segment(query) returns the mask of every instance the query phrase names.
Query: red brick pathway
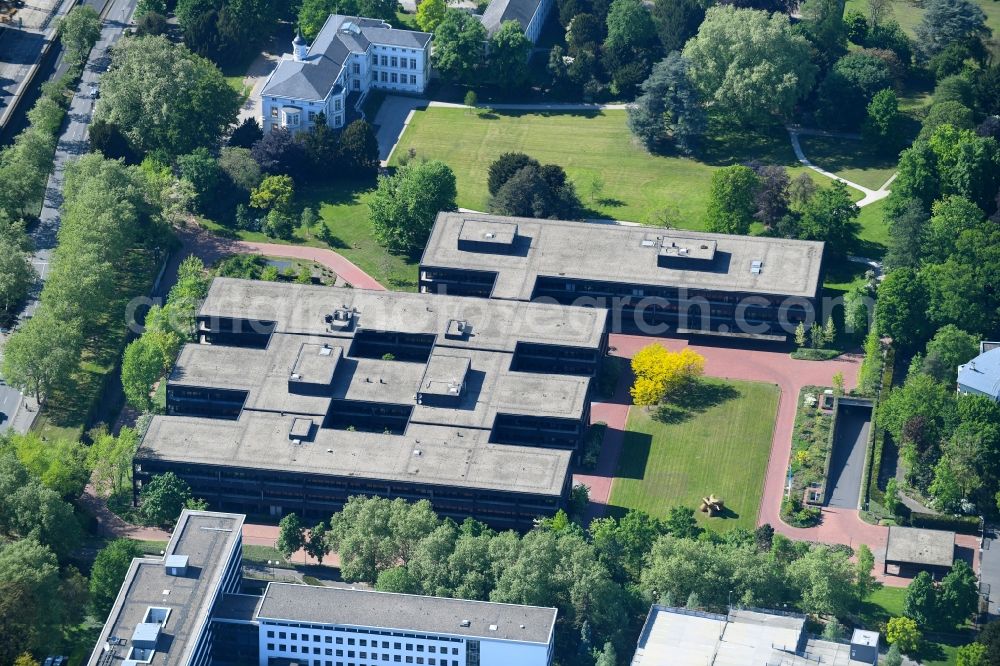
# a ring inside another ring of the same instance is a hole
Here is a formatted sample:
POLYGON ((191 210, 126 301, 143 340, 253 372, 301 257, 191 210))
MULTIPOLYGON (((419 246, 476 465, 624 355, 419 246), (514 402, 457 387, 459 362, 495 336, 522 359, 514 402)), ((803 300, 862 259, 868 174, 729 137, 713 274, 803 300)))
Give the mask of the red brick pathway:
POLYGON ((355 288, 384 291, 385 287, 352 262, 341 255, 332 250, 316 247, 244 241, 237 241, 233 243, 234 252, 259 253, 269 256, 300 259, 317 262, 329 268, 348 283, 355 288))
MULTIPOLYGON (((833 374, 842 372, 847 389, 856 385, 861 358, 849 355, 829 362, 793 360, 788 353, 692 344, 691 348, 706 357, 706 375, 720 378, 769 382, 778 385, 781 393, 762 501, 758 516, 758 524, 769 523, 780 533, 794 539, 852 545, 867 544, 879 559, 883 558, 888 529, 861 521, 856 510, 823 508, 823 520, 819 526, 805 529, 791 527, 780 520, 779 512, 784 490, 799 389, 807 385, 831 385, 833 374)), ((576 474, 573 481, 591 486, 590 517, 604 515, 621 449, 629 402, 627 389, 630 379, 626 376, 622 380, 614 400, 609 403, 593 403, 592 421, 606 421, 609 425, 597 471, 593 474, 576 474)), ((620 335, 611 335, 611 344, 616 355, 631 358, 635 352, 652 342, 658 342, 673 351, 689 346, 687 339, 620 335)), ((887 584, 905 585, 907 581, 889 576, 887 584)))

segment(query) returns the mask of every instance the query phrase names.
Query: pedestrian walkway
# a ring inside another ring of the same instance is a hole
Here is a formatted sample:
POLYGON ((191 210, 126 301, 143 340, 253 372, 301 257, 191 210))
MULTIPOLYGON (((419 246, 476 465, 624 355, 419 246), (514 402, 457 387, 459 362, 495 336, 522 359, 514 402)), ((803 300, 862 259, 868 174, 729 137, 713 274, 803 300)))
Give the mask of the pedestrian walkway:
POLYGON ((821 168, 815 165, 804 155, 799 138, 802 135, 835 138, 851 141, 861 140, 862 136, 855 134, 839 133, 813 129, 792 127, 790 125, 787 129, 794 152, 799 162, 808 168, 826 177, 844 184, 863 193, 864 197, 855 204, 861 208, 886 198, 890 193, 889 187, 898 175, 894 173, 878 190, 872 190, 821 168))
POLYGON ((330 269, 354 288, 384 291, 385 287, 352 262, 333 250, 315 247, 244 241, 237 241, 232 245, 234 252, 251 253, 258 253, 270 256, 308 260, 316 262, 330 269))

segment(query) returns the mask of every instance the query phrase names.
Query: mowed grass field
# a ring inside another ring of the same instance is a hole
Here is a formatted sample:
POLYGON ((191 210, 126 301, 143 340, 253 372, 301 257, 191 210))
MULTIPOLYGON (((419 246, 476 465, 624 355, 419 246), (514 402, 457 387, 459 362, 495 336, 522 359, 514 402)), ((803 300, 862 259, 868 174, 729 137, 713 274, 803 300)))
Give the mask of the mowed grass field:
MULTIPOLYGON (((652 155, 635 142, 627 126, 625 110, 608 110, 597 112, 475 112, 465 109, 431 107, 416 111, 393 154, 394 165, 412 149, 417 158, 441 159, 456 172, 459 207, 486 211, 489 197, 487 183, 489 165, 504 152, 524 152, 543 163, 556 163, 565 169, 591 216, 654 224, 663 211, 669 211, 672 223, 683 228, 703 229, 711 175, 717 167, 757 159, 767 163, 786 165, 793 177, 804 170, 795 159, 786 133, 781 129, 753 137, 729 137, 710 131, 711 143, 706 147, 700 160, 677 156, 652 155), (591 192, 595 178, 603 183, 600 193, 591 192)), ((829 186, 829 180, 810 171, 819 186, 829 186)))
POLYGON ((843 178, 873 190, 878 190, 896 171, 897 155, 879 153, 867 142, 815 136, 800 136, 800 144, 804 153, 812 163, 843 178))
MULTIPOLYGON (((922 20, 924 10, 918 3, 907 0, 896 0, 892 3, 893 17, 910 36, 914 37, 916 28, 922 20)), ((991 39, 992 44, 996 46, 1000 37, 1000 3, 996 0, 976 0, 978 5, 982 8, 986 16, 986 23, 993 33, 991 39)), ((846 0, 846 10, 853 9, 868 14, 868 0, 846 0)))
POLYGON ((698 389, 682 399, 680 404, 651 410, 632 406, 629 415, 623 451, 613 483, 609 504, 616 510, 639 509, 664 518, 671 507, 679 505, 695 508, 699 524, 717 531, 726 531, 739 527, 754 529, 761 499, 779 398, 778 386, 768 383, 703 379, 698 389), (713 494, 724 499, 727 511, 724 517, 709 518, 698 510, 701 498, 713 494))

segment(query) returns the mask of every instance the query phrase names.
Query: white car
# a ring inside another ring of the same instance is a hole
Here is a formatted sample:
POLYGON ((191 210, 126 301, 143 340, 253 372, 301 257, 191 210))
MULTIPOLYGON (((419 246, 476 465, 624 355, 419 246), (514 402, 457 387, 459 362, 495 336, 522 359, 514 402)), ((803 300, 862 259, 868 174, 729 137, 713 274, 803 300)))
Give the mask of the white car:
POLYGON ((95 82, 90 84, 90 89, 88 95, 92 99, 96 99, 99 95, 99 85, 95 82))

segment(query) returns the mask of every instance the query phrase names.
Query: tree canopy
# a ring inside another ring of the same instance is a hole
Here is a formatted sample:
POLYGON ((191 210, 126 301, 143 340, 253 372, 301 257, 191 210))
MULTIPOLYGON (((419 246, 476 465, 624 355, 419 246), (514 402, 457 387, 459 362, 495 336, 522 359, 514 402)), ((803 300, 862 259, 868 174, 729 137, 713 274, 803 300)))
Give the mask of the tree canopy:
POLYGON ((121 128, 134 148, 143 152, 159 150, 168 155, 186 154, 199 147, 213 146, 226 128, 235 122, 240 100, 236 91, 228 85, 217 67, 209 61, 192 53, 183 46, 173 44, 160 35, 123 39, 113 48, 111 68, 102 77, 100 98, 95 111, 95 120, 104 120, 121 128))
POLYGON ((424 246, 438 212, 454 210, 457 192, 454 173, 445 163, 435 160, 421 162, 412 162, 400 168, 392 176, 379 176, 377 188, 369 203, 372 224, 376 239, 392 252, 413 252, 424 246))
POLYGON ((684 47, 683 54, 690 64, 689 73, 692 82, 706 100, 710 100, 736 118, 748 124, 765 122, 774 115, 788 117, 796 103, 811 90, 816 73, 816 66, 811 62, 808 42, 792 30, 787 16, 725 5, 710 8, 696 35, 684 47))

